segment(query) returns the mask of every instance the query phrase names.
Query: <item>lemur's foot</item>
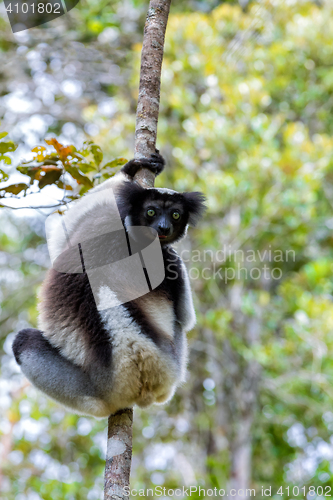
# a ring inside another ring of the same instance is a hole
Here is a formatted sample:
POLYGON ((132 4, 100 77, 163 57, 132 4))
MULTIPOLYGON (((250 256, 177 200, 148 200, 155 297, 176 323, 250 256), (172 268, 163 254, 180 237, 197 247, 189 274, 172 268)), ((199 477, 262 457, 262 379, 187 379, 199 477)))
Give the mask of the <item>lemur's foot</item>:
POLYGON ((161 155, 160 155, 158 150, 156 148, 156 152, 151 155, 149 159, 144 158, 140 159, 133 159, 123 166, 122 171, 130 177, 133 178, 139 169, 146 168, 153 172, 156 176, 160 174, 164 169, 165 161, 161 155))
POLYGON ((159 150, 156 149, 154 154, 151 154, 151 158, 149 161, 151 166, 147 167, 155 173, 155 175, 159 175, 163 170, 165 165, 165 161, 163 157, 159 154, 159 150))

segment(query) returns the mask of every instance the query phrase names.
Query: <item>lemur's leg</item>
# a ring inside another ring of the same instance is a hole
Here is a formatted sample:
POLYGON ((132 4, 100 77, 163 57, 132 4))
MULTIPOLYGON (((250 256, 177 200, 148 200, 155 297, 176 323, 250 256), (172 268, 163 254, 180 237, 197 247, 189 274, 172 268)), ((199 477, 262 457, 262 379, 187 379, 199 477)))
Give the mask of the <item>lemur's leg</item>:
POLYGON ((139 169, 146 168, 152 171, 156 176, 160 174, 164 170, 165 161, 156 149, 156 153, 151 155, 150 159, 134 159, 125 164, 122 168, 121 171, 128 175, 129 177, 133 178, 139 169))
POLYGON ((94 386, 88 374, 84 372, 81 368, 63 357, 56 348, 53 347, 43 335, 41 331, 33 329, 24 329, 19 332, 16 337, 13 344, 13 350, 16 360, 25 376, 39 389, 45 393, 50 397, 79 413, 101 417, 106 417, 110 414, 104 401, 101 399, 98 391, 94 386))

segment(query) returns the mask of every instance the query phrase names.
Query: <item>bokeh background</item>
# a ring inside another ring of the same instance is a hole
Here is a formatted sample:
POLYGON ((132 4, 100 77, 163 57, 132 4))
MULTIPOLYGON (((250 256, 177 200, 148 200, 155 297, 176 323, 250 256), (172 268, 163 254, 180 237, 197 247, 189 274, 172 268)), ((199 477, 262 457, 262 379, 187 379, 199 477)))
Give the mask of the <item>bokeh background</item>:
MULTIPOLYGON (((255 488, 257 497, 261 497, 261 487, 272 488, 272 498, 315 498, 333 495, 333 237, 333 0, 271 0, 232 2, 213 0, 174 0, 168 27, 163 71, 158 143, 168 166, 155 185, 181 190, 202 190, 207 196, 209 209, 203 222, 189 233, 184 249, 194 291, 198 325, 189 335, 190 354, 188 379, 168 405, 134 412, 132 488, 190 486, 229 488, 255 488)), ((3 3, 0 7, 0 125, 19 146, 11 155, 12 165, 0 166, 11 178, 0 186, 27 180, 14 167, 46 138, 57 137, 60 142, 80 148, 86 139, 101 145, 105 159, 132 158, 142 33, 148 0, 83 0, 67 15, 41 27, 12 35, 3 3)), ((20 329, 37 324, 36 295, 49 264, 43 224, 50 210, 18 208, 51 205, 62 193, 52 184, 40 190, 35 182, 26 198, 5 195, 0 213, 0 261, 1 311, 0 328, 1 366, 0 395, 0 497, 9 500, 93 500, 103 498, 103 479, 107 421, 75 416, 43 396, 22 377, 10 349, 15 334, 20 329)))

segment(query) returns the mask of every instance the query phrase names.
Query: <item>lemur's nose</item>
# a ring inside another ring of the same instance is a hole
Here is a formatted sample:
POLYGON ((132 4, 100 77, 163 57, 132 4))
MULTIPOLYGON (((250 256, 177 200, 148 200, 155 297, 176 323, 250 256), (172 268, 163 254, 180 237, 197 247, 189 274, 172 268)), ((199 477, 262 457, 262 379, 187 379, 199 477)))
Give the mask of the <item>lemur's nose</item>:
POLYGON ((158 231, 160 235, 167 236, 170 234, 170 229, 172 229, 168 226, 163 224, 159 224, 158 227, 158 231))

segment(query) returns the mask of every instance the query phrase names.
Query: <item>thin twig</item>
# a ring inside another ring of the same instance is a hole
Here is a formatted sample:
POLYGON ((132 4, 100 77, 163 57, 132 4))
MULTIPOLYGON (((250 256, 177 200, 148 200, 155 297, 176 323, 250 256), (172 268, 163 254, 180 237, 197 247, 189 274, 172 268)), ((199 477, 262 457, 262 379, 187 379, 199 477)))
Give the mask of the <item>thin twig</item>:
POLYGON ((58 203, 60 204, 49 206, 37 206, 19 207, 13 207, 0 204, 0 208, 8 208, 11 210, 30 209, 34 210, 35 209, 44 209, 55 208, 61 206, 62 206, 66 203, 58 203))

